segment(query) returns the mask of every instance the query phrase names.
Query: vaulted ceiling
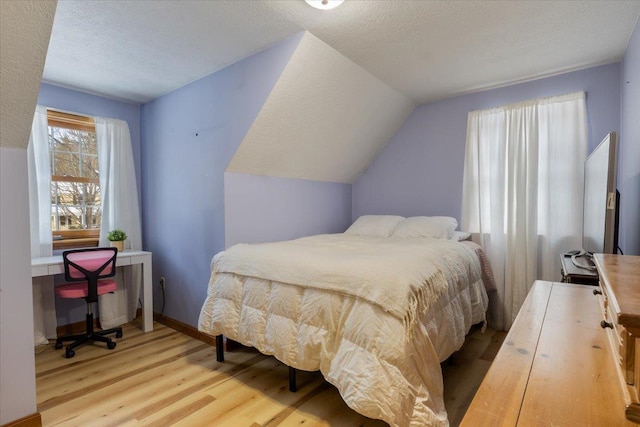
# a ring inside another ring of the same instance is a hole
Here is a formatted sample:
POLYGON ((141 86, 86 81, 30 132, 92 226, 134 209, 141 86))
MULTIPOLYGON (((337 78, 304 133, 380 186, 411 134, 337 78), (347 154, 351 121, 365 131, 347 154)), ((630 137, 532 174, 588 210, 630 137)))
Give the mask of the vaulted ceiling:
POLYGON ((407 119, 415 105, 460 94, 621 60, 640 12, 640 1, 438 1, 416 0, 347 0, 335 10, 321 11, 310 7, 304 0, 126 1, 91 1, 59 0, 44 70, 45 82, 136 103, 145 103, 304 31, 304 35, 228 166, 226 171, 251 174, 353 184, 407 119))
POLYGON ((328 11, 313 9, 302 0, 130 1, 89 1, 59 0, 44 72, 44 81, 132 102, 145 102, 222 68, 303 30, 307 30, 392 88, 421 103, 458 94, 621 60, 640 11, 640 1, 439 1, 417 0, 347 0, 338 8, 328 11))
POLYGON ((384 147, 413 110, 414 104, 408 97, 384 84, 358 65, 310 33, 305 32, 296 49, 228 166, 226 171, 262 175, 345 183, 353 183, 384 147))

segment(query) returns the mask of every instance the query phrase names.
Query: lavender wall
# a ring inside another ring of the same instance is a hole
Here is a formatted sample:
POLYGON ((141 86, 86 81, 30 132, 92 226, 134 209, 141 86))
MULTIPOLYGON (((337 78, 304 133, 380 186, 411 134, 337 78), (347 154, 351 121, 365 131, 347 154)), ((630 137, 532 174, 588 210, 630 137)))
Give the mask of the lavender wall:
MULTIPOLYGON (((139 189, 141 188, 140 159, 140 105, 128 103, 43 83, 40 88, 38 99, 38 104, 65 111, 87 115, 114 118, 126 121, 129 125, 137 180, 139 189)), ((84 321, 86 313, 86 305, 82 300, 64 299, 56 298, 56 310, 58 326, 84 321)), ((56 282, 63 282, 63 276, 55 278, 56 282)))
POLYGON ((377 158, 353 186, 353 218, 366 214, 433 215, 448 215, 460 219, 464 155, 466 139, 467 113, 474 110, 494 107, 535 98, 559 95, 579 91, 587 91, 587 105, 589 121, 589 152, 593 149, 607 132, 620 130, 620 63, 615 63, 501 88, 456 97, 418 107, 377 158))
POLYGON ((251 243, 286 240, 308 235, 343 232, 351 223, 351 185, 284 178, 260 176, 226 172, 225 177, 225 220, 226 248, 238 243, 251 243))
POLYGON ((619 152, 619 175, 618 186, 621 194, 620 227, 619 244, 625 254, 640 255, 640 22, 638 22, 630 41, 622 65, 622 78, 621 82, 622 102, 621 125, 619 152))
MULTIPOLYGON (((192 325, 197 325, 198 315, 206 294, 212 255, 224 249, 225 220, 224 201, 224 170, 276 82, 300 40, 301 33, 266 50, 256 54, 146 104, 142 108, 142 206, 144 247, 153 252, 153 278, 165 277, 167 285, 165 315, 192 325)), ((156 310, 160 309, 161 293, 154 279, 154 297, 156 310)))

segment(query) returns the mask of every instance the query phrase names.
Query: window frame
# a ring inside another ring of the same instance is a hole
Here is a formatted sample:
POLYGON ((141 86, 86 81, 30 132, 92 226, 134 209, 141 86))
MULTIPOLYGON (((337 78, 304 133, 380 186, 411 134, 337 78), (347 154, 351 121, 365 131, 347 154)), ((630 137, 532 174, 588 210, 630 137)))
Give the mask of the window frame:
MULTIPOLYGON (((87 247, 93 247, 98 246, 100 229, 65 230, 55 231, 52 228, 53 249, 63 249, 87 247)), ((94 118, 90 117, 48 109, 47 110, 48 127, 54 127, 95 133, 96 131, 94 118)), ((66 176, 54 175, 52 170, 51 182, 95 183, 99 185, 99 178, 71 177, 66 176)))

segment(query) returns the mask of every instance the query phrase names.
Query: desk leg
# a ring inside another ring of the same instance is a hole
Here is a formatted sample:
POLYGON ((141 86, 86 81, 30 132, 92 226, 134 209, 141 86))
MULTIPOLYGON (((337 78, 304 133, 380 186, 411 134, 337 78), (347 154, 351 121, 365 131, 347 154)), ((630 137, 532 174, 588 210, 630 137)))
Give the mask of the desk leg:
POLYGON ((153 309, 152 286, 152 265, 151 256, 142 263, 143 273, 143 306, 142 329, 145 332, 149 332, 153 330, 153 309))

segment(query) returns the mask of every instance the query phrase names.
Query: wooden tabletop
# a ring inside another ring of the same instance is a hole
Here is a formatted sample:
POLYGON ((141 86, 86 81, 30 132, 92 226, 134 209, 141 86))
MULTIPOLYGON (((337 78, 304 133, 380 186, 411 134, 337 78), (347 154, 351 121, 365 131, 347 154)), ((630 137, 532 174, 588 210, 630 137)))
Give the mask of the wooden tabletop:
POLYGON ((633 331, 640 332, 640 256, 601 254, 594 254, 594 260, 601 277, 601 286, 607 287, 610 298, 610 303, 614 313, 619 313, 617 321, 631 332, 633 331))
POLYGON ((460 427, 499 426, 515 426, 526 427, 549 426, 579 427, 590 426, 638 426, 625 418, 625 405, 620 381, 605 331, 600 327, 601 311, 597 297, 593 293, 593 288, 582 285, 536 281, 463 420, 460 427))

